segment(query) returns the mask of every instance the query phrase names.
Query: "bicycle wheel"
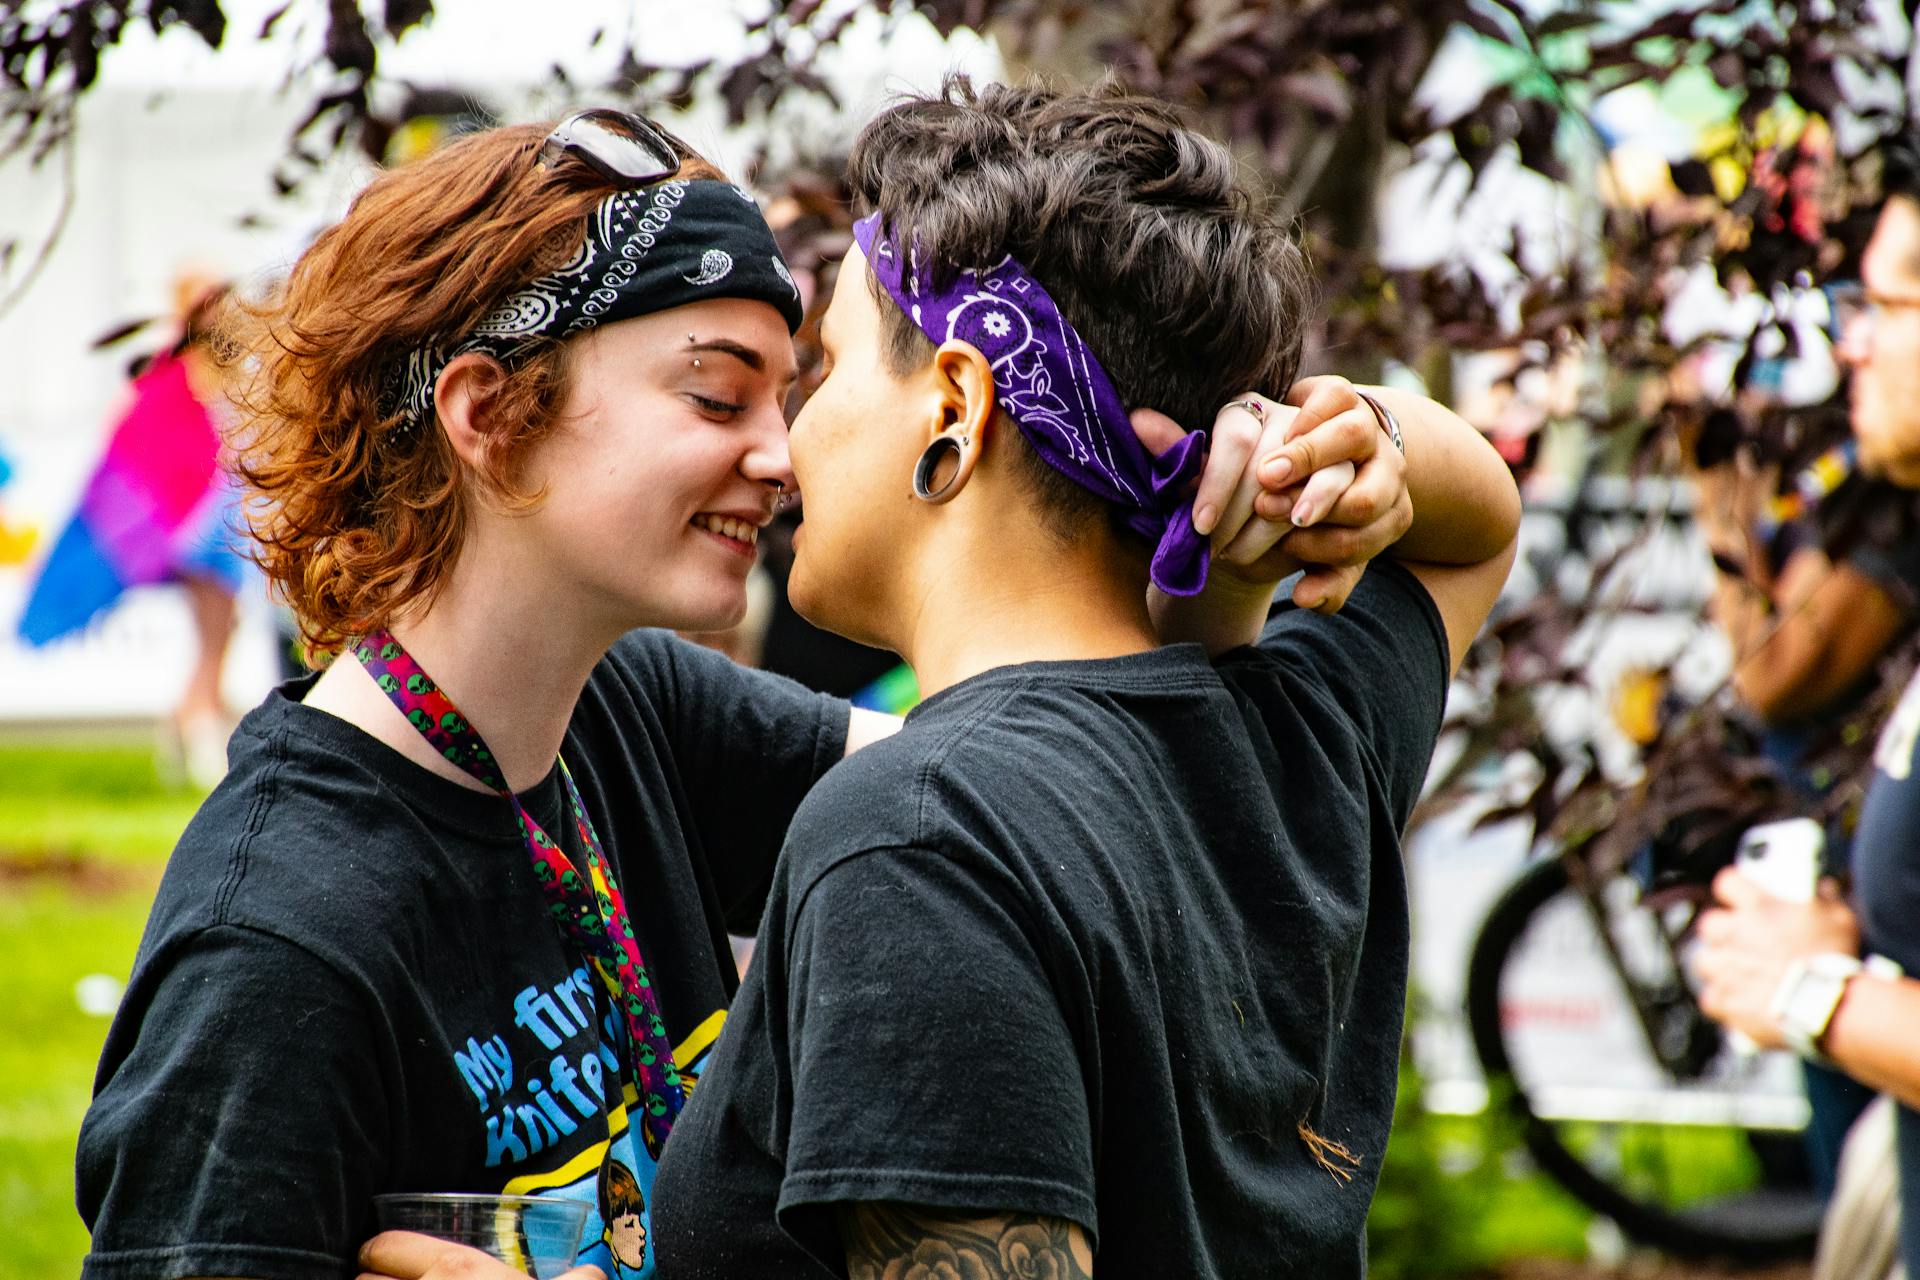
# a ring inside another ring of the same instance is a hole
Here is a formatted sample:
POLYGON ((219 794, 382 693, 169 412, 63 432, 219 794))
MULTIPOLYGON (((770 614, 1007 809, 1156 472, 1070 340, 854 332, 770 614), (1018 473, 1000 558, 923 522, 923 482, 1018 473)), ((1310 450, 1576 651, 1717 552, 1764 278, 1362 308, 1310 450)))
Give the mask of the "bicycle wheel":
POLYGON ((1626 874, 1612 877, 1589 898, 1572 887, 1566 863, 1557 856, 1531 865, 1497 900, 1476 938, 1468 967, 1465 1011, 1492 1097, 1503 1098, 1522 1123, 1525 1144, 1541 1168, 1584 1204, 1612 1219, 1631 1237, 1677 1255, 1761 1262, 1808 1255, 1817 1234, 1822 1206, 1810 1187, 1769 1185, 1780 1155, 1795 1155, 1807 1116, 1796 1059, 1733 1047, 1701 1013, 1661 931, 1671 925, 1640 901, 1638 884, 1626 874), (1654 1025, 1662 1050, 1656 1054, 1634 998, 1658 1010, 1654 1025), (1602 920, 1614 940, 1611 957, 1601 935, 1602 920))

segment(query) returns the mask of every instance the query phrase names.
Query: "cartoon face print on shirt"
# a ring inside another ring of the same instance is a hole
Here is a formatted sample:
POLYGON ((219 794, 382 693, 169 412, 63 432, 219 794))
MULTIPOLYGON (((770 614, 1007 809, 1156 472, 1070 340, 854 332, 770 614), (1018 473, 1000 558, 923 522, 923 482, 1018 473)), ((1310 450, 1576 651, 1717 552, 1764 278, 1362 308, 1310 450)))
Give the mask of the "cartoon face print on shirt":
POLYGON ((639 1272, 646 1262, 647 1234, 645 1223, 646 1200, 637 1180, 630 1169, 610 1157, 601 1168, 598 1183, 598 1205, 604 1228, 603 1236, 618 1270, 625 1272, 639 1272))

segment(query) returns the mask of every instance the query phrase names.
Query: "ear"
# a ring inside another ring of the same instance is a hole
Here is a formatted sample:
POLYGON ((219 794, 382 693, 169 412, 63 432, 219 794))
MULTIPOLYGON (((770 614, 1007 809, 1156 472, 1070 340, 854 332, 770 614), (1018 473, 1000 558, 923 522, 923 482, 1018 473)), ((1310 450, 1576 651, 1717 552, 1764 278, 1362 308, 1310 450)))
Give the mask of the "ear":
POLYGON ((948 340, 936 350, 930 367, 937 415, 933 433, 958 436, 957 469, 939 476, 943 502, 957 495, 970 478, 984 450, 986 437, 997 408, 997 393, 989 361, 975 346, 960 340, 948 340))
POLYGON ((483 471, 487 453, 493 442, 485 420, 486 405, 505 372, 491 357, 478 353, 468 353, 455 357, 440 373, 435 384, 435 404, 439 428, 445 434, 457 457, 469 468, 483 471))

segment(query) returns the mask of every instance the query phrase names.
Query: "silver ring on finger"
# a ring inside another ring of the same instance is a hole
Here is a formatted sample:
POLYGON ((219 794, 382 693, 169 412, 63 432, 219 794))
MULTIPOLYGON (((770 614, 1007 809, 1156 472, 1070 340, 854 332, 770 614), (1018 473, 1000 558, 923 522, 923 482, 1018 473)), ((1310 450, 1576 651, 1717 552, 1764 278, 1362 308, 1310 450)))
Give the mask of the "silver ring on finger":
POLYGON ((1229 402, 1226 407, 1233 408, 1241 408, 1252 416, 1264 427, 1267 423, 1267 415, 1265 406, 1258 399, 1250 397, 1229 402))

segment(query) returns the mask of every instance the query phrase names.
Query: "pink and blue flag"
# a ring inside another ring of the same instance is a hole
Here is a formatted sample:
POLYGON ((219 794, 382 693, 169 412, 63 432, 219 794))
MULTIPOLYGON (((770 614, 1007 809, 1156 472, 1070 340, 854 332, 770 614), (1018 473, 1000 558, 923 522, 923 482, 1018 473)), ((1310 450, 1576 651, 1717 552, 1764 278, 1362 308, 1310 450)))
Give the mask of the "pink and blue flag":
POLYGON ((17 627, 26 642, 40 646, 80 629, 132 587, 170 581, 185 575, 211 577, 237 591, 246 568, 230 529, 235 510, 231 489, 219 468, 220 437, 212 416, 193 392, 184 360, 163 353, 132 384, 133 402, 115 427, 106 451, 89 480, 76 511, 44 562, 17 627))

